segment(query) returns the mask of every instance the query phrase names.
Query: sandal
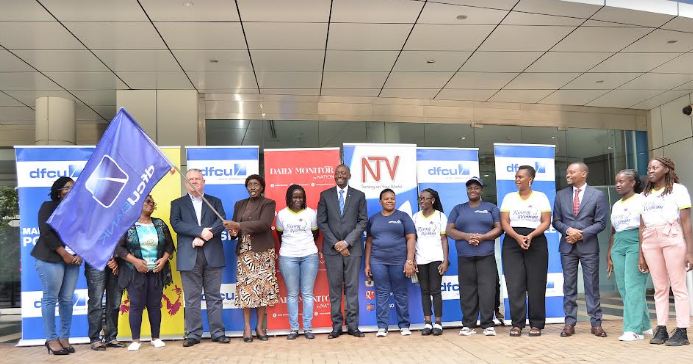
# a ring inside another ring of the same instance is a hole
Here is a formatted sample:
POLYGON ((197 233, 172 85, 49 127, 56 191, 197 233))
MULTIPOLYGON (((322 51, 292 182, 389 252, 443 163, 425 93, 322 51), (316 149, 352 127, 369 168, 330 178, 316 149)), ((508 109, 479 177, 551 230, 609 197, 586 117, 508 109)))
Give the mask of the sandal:
POLYGON ((513 337, 520 337, 522 332, 522 328, 515 326, 513 327, 512 327, 509 333, 510 336, 513 337))
POLYGON ((529 332, 529 336, 538 337, 536 336, 541 336, 541 330, 540 328, 532 327, 531 328, 529 332))

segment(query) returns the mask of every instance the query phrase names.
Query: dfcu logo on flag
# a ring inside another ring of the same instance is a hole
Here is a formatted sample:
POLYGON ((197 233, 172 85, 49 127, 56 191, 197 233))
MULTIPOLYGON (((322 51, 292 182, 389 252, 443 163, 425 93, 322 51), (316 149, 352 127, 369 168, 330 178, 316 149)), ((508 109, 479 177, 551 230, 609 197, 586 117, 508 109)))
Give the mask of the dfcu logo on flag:
POLYGON ((171 164, 154 143, 124 109, 120 109, 108 127, 82 171, 81 175, 66 198, 60 203, 48 221, 66 244, 92 266, 102 270, 112 255, 118 240, 140 216, 145 197, 154 186, 171 168, 171 164))
POLYGON ((93 198, 102 206, 107 208, 110 207, 120 194, 128 181, 129 177, 115 161, 109 155, 104 155, 92 174, 88 178, 86 184, 86 189, 91 193, 93 198))

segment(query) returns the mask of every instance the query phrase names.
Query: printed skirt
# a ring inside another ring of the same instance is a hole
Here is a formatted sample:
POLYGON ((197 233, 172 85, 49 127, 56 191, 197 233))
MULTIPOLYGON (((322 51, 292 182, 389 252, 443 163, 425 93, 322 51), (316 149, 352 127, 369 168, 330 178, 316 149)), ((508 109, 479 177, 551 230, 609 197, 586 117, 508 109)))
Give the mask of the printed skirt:
POLYGON ((237 264, 237 273, 236 294, 235 301, 236 305, 242 308, 253 308, 267 306, 272 306, 278 302, 278 295, 279 289, 277 279, 275 273, 275 264, 276 258, 274 249, 261 252, 256 252, 249 250, 243 251, 238 255, 237 264))

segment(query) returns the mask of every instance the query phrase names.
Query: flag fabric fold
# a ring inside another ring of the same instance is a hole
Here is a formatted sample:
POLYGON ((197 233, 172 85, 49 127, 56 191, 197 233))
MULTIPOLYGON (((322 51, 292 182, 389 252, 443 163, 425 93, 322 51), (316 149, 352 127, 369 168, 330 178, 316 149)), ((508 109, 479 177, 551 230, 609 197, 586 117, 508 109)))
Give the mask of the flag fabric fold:
POLYGON ((130 226, 139 218, 145 198, 156 184, 170 169, 172 165, 165 156, 131 116, 122 107, 109 125, 69 194, 59 205, 48 221, 66 244, 92 266, 98 269, 103 269, 112 255, 117 242, 130 226))

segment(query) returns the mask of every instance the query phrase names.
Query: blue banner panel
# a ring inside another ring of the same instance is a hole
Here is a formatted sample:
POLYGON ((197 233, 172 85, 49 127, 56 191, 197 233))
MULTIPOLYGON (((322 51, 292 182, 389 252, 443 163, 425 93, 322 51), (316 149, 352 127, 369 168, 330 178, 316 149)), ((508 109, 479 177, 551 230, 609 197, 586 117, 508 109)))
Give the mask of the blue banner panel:
MULTIPOLYGON (((515 183, 515 173, 520 165, 532 165, 536 170, 536 177, 532 185, 533 190, 543 192, 547 197, 552 208, 556 194, 555 177, 555 145, 512 144, 496 143, 494 147, 497 195, 497 200, 500 204, 506 194, 517 191, 515 183)), ((549 259, 546 295, 546 323, 564 323, 564 314, 562 305, 563 289, 563 277, 559 249, 559 233, 551 226, 545 232, 548 244, 549 259)), ((510 322, 509 304, 507 298, 504 300, 506 322, 510 322)), ((507 297, 507 292, 504 275, 501 284, 504 292, 503 296, 507 297)))
MULTIPOLYGON (((474 148, 465 149, 461 148, 430 148, 418 147, 417 152, 417 176, 419 191, 430 188, 438 192, 445 213, 448 217, 456 205, 468 202, 465 183, 473 176, 479 176, 479 170, 478 149, 474 148)), ((441 288, 443 300, 443 315, 442 319, 445 326, 460 325, 462 314, 459 301, 460 287, 458 280, 458 272, 457 251, 454 239, 448 239, 449 253, 449 269, 442 278, 441 288)))
MULTIPOLYGON (((231 219, 236 201, 247 198, 248 194, 245 185, 246 176, 259 173, 259 148, 254 146, 242 147, 186 147, 187 163, 187 169, 200 169, 205 179, 205 193, 221 199, 227 219, 231 219)), ((222 279, 221 294, 223 301, 223 320, 226 331, 231 332, 235 335, 242 335, 243 327, 243 321, 242 310, 235 305, 236 263, 236 240, 230 240, 225 230, 222 234, 222 241, 224 246, 225 266, 222 279)), ((209 327, 206 312, 206 307, 204 297, 202 303, 203 330, 208 334, 209 327)))
MULTIPOLYGON (((35 268, 36 259, 30 254, 39 237, 38 212, 41 204, 49 199, 50 187, 57 178, 66 176, 77 179, 95 147, 67 147, 19 146, 15 148, 20 217, 21 293, 22 337, 18 345, 41 345, 45 340, 41 310, 42 286, 35 268)), ((81 266, 73 299, 74 305, 71 334, 71 343, 88 343, 87 301, 88 297, 83 265, 81 266)), ((56 306, 56 325, 60 324, 56 306)))

